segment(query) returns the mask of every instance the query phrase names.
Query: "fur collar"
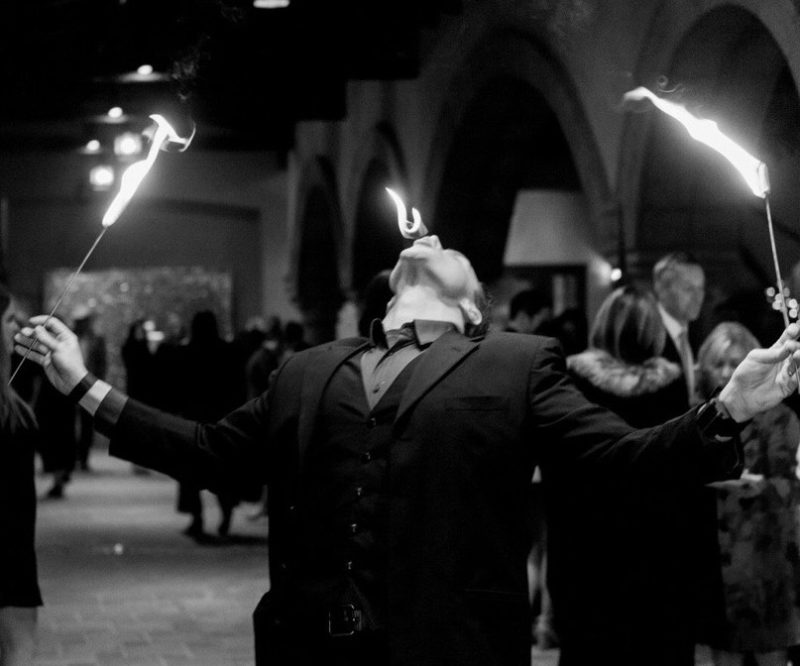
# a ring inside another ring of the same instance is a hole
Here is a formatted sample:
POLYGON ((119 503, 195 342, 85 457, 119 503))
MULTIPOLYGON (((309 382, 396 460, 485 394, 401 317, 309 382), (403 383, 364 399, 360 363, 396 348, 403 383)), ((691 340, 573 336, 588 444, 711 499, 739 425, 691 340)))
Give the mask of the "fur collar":
POLYGON ((630 364, 615 358, 605 351, 597 349, 589 349, 581 353, 568 357, 567 362, 569 370, 603 392, 623 397, 631 397, 655 392, 665 387, 680 377, 682 371, 679 365, 661 357, 651 358, 639 365, 630 364))

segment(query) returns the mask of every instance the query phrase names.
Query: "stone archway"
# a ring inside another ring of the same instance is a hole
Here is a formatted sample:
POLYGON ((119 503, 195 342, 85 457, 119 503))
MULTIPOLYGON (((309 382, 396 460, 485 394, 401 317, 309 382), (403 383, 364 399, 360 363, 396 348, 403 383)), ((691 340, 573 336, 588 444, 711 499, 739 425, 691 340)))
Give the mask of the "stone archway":
POLYGON ((379 124, 373 131, 359 152, 357 162, 359 170, 351 180, 353 184, 353 192, 350 198, 354 202, 350 284, 355 294, 360 293, 372 277, 380 271, 392 267, 396 262, 398 253, 404 246, 403 240, 398 232, 396 220, 396 210, 385 190, 386 186, 393 187, 405 200, 409 206, 418 204, 408 199, 406 171, 399 146, 394 133, 387 124, 379 124))
MULTIPOLYGON (((449 86, 432 139, 431 157, 425 171, 425 209, 438 209, 442 193, 447 190, 442 184, 446 170, 451 161, 451 151, 466 114, 472 109, 477 92, 489 90, 496 85, 500 88, 515 81, 527 99, 535 95, 537 100, 534 106, 557 118, 557 135, 564 139, 564 146, 578 176, 578 188, 586 195, 589 219, 596 229, 600 251, 614 252, 616 248, 617 228, 616 206, 609 187, 606 172, 593 131, 587 119, 579 94, 567 70, 553 53, 541 41, 516 31, 500 30, 485 38, 460 65, 449 86)), ((527 120, 533 123, 538 122, 535 116, 527 120)))
POLYGON ((511 78, 498 78, 487 83, 475 95, 462 116, 444 163, 435 216, 435 231, 445 237, 447 244, 462 251, 469 257, 482 280, 491 282, 499 278, 503 270, 503 259, 512 211, 517 193, 520 189, 581 190, 581 184, 569 147, 557 117, 540 92, 526 82, 511 78))
POLYGON ((389 170, 383 162, 377 159, 372 159, 365 170, 356 210, 353 246, 352 285, 355 291, 360 293, 372 277, 381 270, 392 268, 400 251, 404 246, 402 236, 398 233, 396 209, 384 189, 388 185, 398 186, 393 181, 389 170))
POLYGON ((303 315, 309 342, 315 344, 334 339, 339 309, 344 300, 340 267, 342 228, 341 216, 330 168, 320 159, 305 171, 304 181, 299 190, 302 194, 297 220, 290 282, 293 286, 295 299, 303 315))

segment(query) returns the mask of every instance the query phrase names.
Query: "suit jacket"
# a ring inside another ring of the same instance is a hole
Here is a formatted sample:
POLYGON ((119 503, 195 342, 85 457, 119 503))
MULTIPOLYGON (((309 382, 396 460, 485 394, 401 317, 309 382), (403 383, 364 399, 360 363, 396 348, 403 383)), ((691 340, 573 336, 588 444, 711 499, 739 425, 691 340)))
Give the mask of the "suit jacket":
MULTIPOLYGON (((541 463, 545 481, 552 470, 568 468, 574 481, 600 474, 619 478, 646 475, 656 483, 702 483, 736 474, 736 447, 701 438, 693 412, 654 429, 635 431, 610 412, 587 401, 570 381, 556 340, 501 333, 470 339, 453 331, 442 336, 419 358, 401 401, 393 428, 394 438, 387 465, 388 577, 386 591, 388 639, 392 664, 412 666, 522 666, 530 661, 530 621, 527 596, 526 562, 530 544, 526 534, 527 493, 534 466, 541 463)), ((293 356, 278 371, 271 390, 213 425, 200 425, 161 413, 130 399, 113 427, 106 427, 112 454, 216 489, 255 474, 269 484, 271 592, 261 606, 259 663, 288 664, 298 655, 318 621, 318 600, 298 598, 296 581, 307 574, 293 565, 303 560, 298 538, 312 494, 304 485, 304 462, 313 438, 317 412, 326 384, 343 362, 366 347, 364 339, 351 339, 320 346, 293 356)))

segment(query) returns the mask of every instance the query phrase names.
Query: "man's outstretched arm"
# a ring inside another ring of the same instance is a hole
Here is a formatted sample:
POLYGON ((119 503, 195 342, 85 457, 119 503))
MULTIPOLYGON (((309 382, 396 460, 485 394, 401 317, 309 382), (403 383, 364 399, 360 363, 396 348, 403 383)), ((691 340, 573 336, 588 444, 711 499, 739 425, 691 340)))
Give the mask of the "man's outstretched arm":
POLYGON ((131 399, 87 371, 76 335, 58 319, 38 315, 29 321, 35 328, 25 327, 15 336, 16 350, 44 368, 48 380, 60 391, 94 416, 97 429, 109 437, 111 454, 214 490, 241 484, 243 475, 251 482, 251 475, 263 475, 268 466, 264 458, 266 454, 266 396, 252 401, 216 424, 203 425, 162 412, 131 399))

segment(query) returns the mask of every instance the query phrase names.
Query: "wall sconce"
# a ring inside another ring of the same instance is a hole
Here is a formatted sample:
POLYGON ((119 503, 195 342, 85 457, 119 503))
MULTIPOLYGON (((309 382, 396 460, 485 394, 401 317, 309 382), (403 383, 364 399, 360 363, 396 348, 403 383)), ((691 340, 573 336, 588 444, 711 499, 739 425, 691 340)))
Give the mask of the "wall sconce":
POLYGON ((124 132, 114 137, 113 145, 114 154, 121 158, 136 156, 142 152, 142 139, 140 134, 131 132, 124 132))
POLYGON ((100 192, 109 190, 114 183, 115 179, 114 168, 108 165, 102 164, 91 167, 89 174, 89 184, 93 191, 100 192))

